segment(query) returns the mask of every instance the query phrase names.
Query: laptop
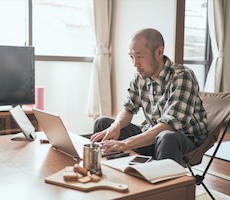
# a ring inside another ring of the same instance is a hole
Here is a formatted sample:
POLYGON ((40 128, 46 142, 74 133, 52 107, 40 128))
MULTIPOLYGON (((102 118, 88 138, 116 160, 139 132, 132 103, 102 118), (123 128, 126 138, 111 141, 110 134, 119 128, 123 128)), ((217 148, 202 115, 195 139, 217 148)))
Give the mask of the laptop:
MULTIPOLYGON (((67 131, 61 119, 58 115, 47 112, 44 111, 39 109, 34 108, 32 109, 34 113, 34 114, 43 130, 49 141, 54 148, 74 158, 75 159, 83 159, 83 145, 91 143, 90 140, 82 136, 67 131)), ((104 156, 119 153, 121 152, 115 152, 103 153, 102 151, 102 156, 104 156)))

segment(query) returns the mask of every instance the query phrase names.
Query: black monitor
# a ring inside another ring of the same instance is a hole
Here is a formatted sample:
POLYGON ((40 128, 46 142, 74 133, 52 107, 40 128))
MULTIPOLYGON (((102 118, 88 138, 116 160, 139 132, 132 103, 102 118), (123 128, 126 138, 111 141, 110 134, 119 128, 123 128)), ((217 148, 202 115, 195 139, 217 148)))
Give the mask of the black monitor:
POLYGON ((24 46, 0 46, 0 106, 10 105, 13 106, 17 105, 34 104, 35 102, 35 94, 34 71, 34 47, 24 46))

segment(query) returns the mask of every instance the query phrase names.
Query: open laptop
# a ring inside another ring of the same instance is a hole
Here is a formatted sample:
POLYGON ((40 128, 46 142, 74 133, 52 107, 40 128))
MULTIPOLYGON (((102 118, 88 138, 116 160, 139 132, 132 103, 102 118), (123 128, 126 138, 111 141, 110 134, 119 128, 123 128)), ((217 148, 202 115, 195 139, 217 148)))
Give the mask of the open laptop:
MULTIPOLYGON (((42 110, 33 108, 34 109, 32 109, 39 123, 47 137, 49 141, 55 149, 56 149, 76 159, 83 159, 83 148, 84 144, 88 144, 91 143, 90 140, 82 136, 67 131, 61 119, 58 115, 46 112, 42 110)), ((102 156, 110 155, 112 154, 121 153, 119 152, 115 152, 103 153, 102 151, 102 156)))

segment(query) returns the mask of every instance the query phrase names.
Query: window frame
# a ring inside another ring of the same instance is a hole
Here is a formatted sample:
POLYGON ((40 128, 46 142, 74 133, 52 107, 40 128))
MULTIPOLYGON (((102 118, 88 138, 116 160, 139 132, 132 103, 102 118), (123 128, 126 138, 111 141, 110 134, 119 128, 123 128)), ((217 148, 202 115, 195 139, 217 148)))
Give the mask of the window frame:
MULTIPOLYGON (((55 56, 39 55, 35 55, 35 61, 62 61, 79 62, 93 62, 94 57, 89 57, 71 56, 55 56)), ((33 33, 32 29, 33 25, 32 20, 33 15, 32 10, 32 0, 28 0, 28 18, 29 16, 28 23, 28 29, 29 33, 28 36, 29 46, 33 46, 33 33)))
POLYGON ((185 1, 187 0, 179 0, 181 1, 177 1, 176 24, 176 33, 175 52, 175 62, 181 64, 185 64, 204 65, 205 67, 205 75, 204 79, 206 82, 207 75, 211 65, 212 59, 211 39, 210 37, 208 25, 208 20, 206 23, 206 42, 205 55, 205 59, 201 61, 202 60, 184 60, 183 56, 184 54, 184 29, 185 9, 185 1))

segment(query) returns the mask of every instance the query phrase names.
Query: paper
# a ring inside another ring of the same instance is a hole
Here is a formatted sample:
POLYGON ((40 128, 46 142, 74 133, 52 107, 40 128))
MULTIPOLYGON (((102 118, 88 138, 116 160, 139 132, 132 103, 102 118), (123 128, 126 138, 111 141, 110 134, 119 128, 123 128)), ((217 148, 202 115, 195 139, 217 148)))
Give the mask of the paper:
POLYGON ((173 160, 169 159, 159 160, 154 160, 150 162, 142 164, 132 165, 127 164, 136 156, 130 156, 128 157, 120 158, 112 160, 104 161, 101 163, 112 168, 116 169, 125 173, 145 179, 152 183, 156 183, 157 182, 169 179, 186 175, 188 172, 185 168, 180 165, 173 160))

